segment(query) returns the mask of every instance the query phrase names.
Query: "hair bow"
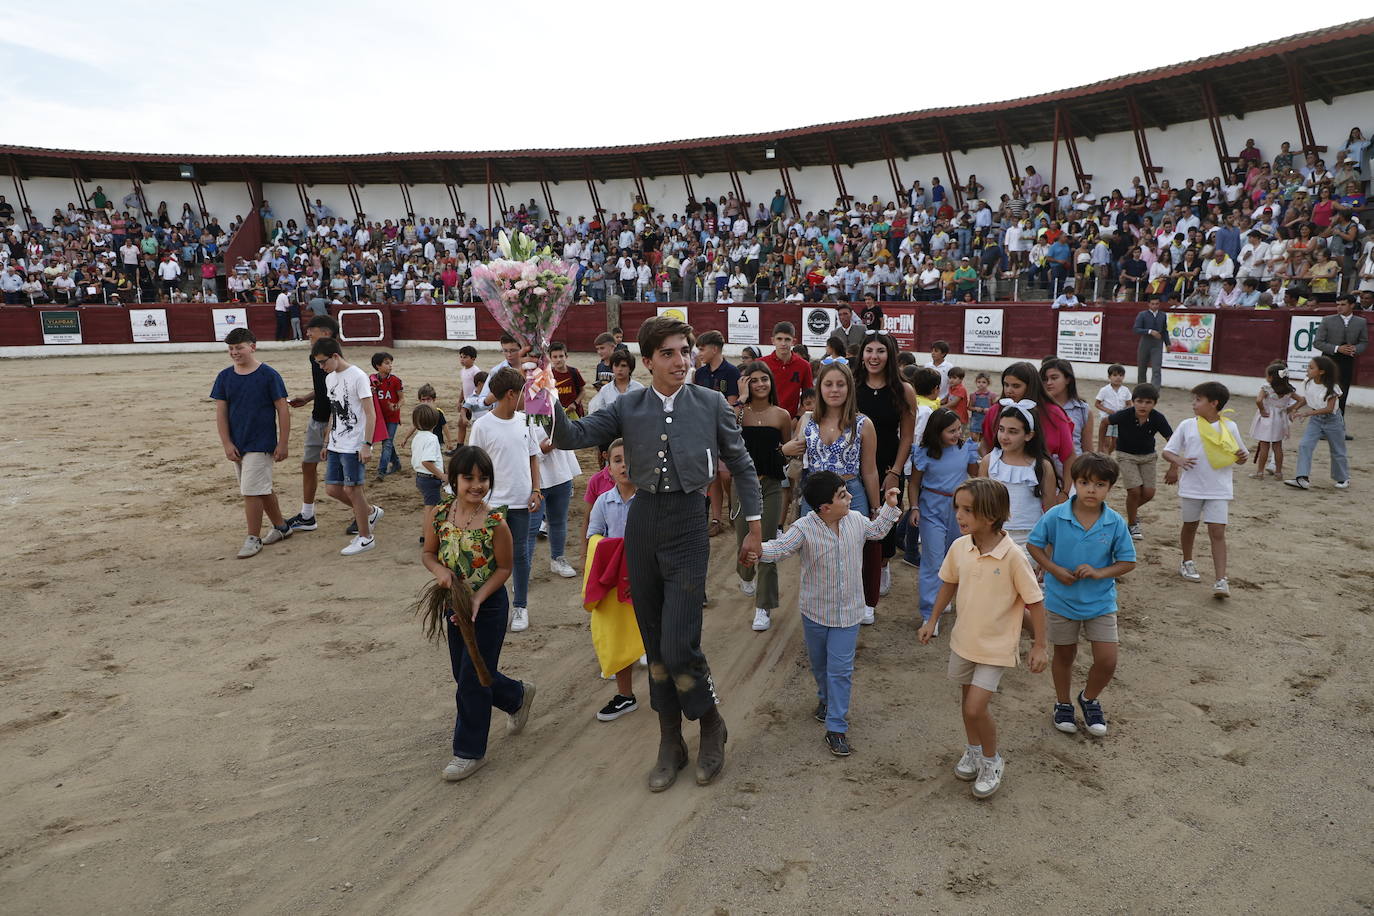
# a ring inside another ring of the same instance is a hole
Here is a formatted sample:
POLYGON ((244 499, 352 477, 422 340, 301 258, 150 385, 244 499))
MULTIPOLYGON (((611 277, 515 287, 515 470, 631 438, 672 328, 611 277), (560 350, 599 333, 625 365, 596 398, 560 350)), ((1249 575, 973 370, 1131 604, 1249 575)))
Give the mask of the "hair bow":
POLYGON ((1035 402, 1029 399, 1015 400, 1008 398, 1003 398, 998 401, 1000 406, 1016 408, 1026 421, 1031 432, 1035 431, 1035 422, 1032 410, 1037 406, 1035 402))

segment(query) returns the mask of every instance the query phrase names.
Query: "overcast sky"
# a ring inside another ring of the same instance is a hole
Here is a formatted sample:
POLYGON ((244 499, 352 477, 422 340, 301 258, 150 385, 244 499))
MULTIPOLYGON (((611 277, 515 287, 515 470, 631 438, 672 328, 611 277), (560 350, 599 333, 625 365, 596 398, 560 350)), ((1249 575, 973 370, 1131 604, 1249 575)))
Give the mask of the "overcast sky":
POLYGON ((429 0, 274 0, 35 3, 0 0, 1 143, 30 146, 146 152, 304 154, 602 146, 756 132, 928 108, 995 101, 1062 89, 1341 23, 1359 15, 1360 4, 1303 5, 1276 16, 1259 6, 1158 0, 1142 4, 1060 5, 992 0, 970 5, 883 2, 876 4, 691 0, 682 3, 429 0))

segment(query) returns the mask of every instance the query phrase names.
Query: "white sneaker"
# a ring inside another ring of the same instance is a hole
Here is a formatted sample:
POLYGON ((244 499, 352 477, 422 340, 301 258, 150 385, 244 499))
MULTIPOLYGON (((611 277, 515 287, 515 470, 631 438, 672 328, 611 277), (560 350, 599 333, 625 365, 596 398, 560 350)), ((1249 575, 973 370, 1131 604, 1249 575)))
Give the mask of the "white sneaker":
POLYGON ((880 581, 880 596, 887 596, 891 588, 891 576, 889 566, 885 565, 882 569, 880 581))
POLYGON ((510 625, 510 630, 514 632, 520 632, 528 629, 529 623, 528 609, 523 607, 513 607, 510 625))
POLYGON ((974 796, 980 799, 988 798, 997 791, 1004 774, 1005 764, 1000 754, 991 761, 984 758, 979 761, 979 771, 978 776, 972 787, 972 792, 974 796))
POLYGON ((289 537, 292 533, 292 529, 288 526, 285 531, 279 529, 274 526, 268 532, 262 541, 264 545, 271 545, 282 541, 289 537))
POLYGON ((1223 577, 1219 579, 1214 583, 1213 594, 1215 598, 1225 598, 1230 597, 1228 578, 1223 577))
POLYGON ((485 758, 469 759, 454 756, 442 772, 442 776, 445 781, 460 781, 470 776, 483 766, 486 762, 485 758))
POLYGON ((1128 526, 1128 532, 1132 539, 1137 541, 1143 539, 1143 533, 1140 524, 1136 523, 1128 526))
POLYGON ((375 537, 369 537, 365 538, 357 534, 347 546, 340 551, 341 555, 346 556, 352 556, 375 548, 375 537))
POLYGON ((1349 479, 1344 481, 1338 481, 1334 483, 1335 488, 1344 490, 1348 488, 1350 484, 1349 479))
POLYGON ((384 515, 384 510, 379 506, 371 506, 371 511, 369 515, 369 526, 371 530, 381 519, 384 515))
POLYGON ((1201 577, 1196 568, 1194 561, 1190 560, 1185 560, 1180 564, 1179 571, 1180 576, 1188 581, 1197 582, 1201 582, 1201 577))
POLYGON ((752 628, 755 632, 760 632, 768 630, 771 625, 771 618, 768 610, 761 608, 756 608, 752 628))
POLYGON ((875 609, 870 606, 865 606, 863 616, 860 621, 862 625, 873 625, 875 622, 875 609))
POLYGON ((741 592, 746 596, 754 596, 756 592, 756 584, 754 580, 746 580, 741 577, 739 580, 739 587, 741 592))
POLYGON ((240 559, 249 558, 261 552, 263 545, 262 539, 256 536, 248 535, 236 557, 240 559))
POLYGON ((550 570, 562 578, 572 578, 577 576, 577 573, 564 557, 557 557, 550 560, 550 570))
POLYGON ((537 536, 547 538, 548 534, 548 526, 547 520, 541 521, 537 536))
POLYGON ((954 768, 955 777, 963 781, 973 781, 979 773, 979 765, 982 758, 981 749, 967 747, 954 768))

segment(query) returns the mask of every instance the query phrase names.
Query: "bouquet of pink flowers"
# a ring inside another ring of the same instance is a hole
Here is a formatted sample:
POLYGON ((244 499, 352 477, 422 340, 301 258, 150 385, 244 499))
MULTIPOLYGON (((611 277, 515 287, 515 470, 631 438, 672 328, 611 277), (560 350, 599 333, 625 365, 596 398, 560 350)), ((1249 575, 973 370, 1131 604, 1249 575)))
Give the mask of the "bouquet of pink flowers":
POLYGON ((537 250, 532 239, 517 230, 512 237, 501 231, 497 247, 505 257, 472 267, 472 287, 502 328, 531 350, 529 359, 522 368, 526 372, 525 409, 526 414, 550 416, 558 394, 545 349, 572 299, 577 265, 554 257, 548 248, 537 250))

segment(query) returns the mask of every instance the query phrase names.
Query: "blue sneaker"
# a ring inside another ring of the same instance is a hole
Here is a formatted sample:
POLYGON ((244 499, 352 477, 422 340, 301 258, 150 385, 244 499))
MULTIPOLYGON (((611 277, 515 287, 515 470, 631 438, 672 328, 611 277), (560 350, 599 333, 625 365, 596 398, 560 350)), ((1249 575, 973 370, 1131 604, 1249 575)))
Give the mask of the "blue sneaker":
POLYGON ((1084 715, 1085 723, 1090 734, 1099 737, 1105 736, 1108 730, 1104 714, 1099 700, 1086 700, 1080 690, 1077 701, 1084 715))
POLYGON ((1059 703, 1054 703, 1053 720, 1054 725, 1059 731, 1070 734, 1077 733, 1077 728, 1075 714, 1072 703, 1059 703))

